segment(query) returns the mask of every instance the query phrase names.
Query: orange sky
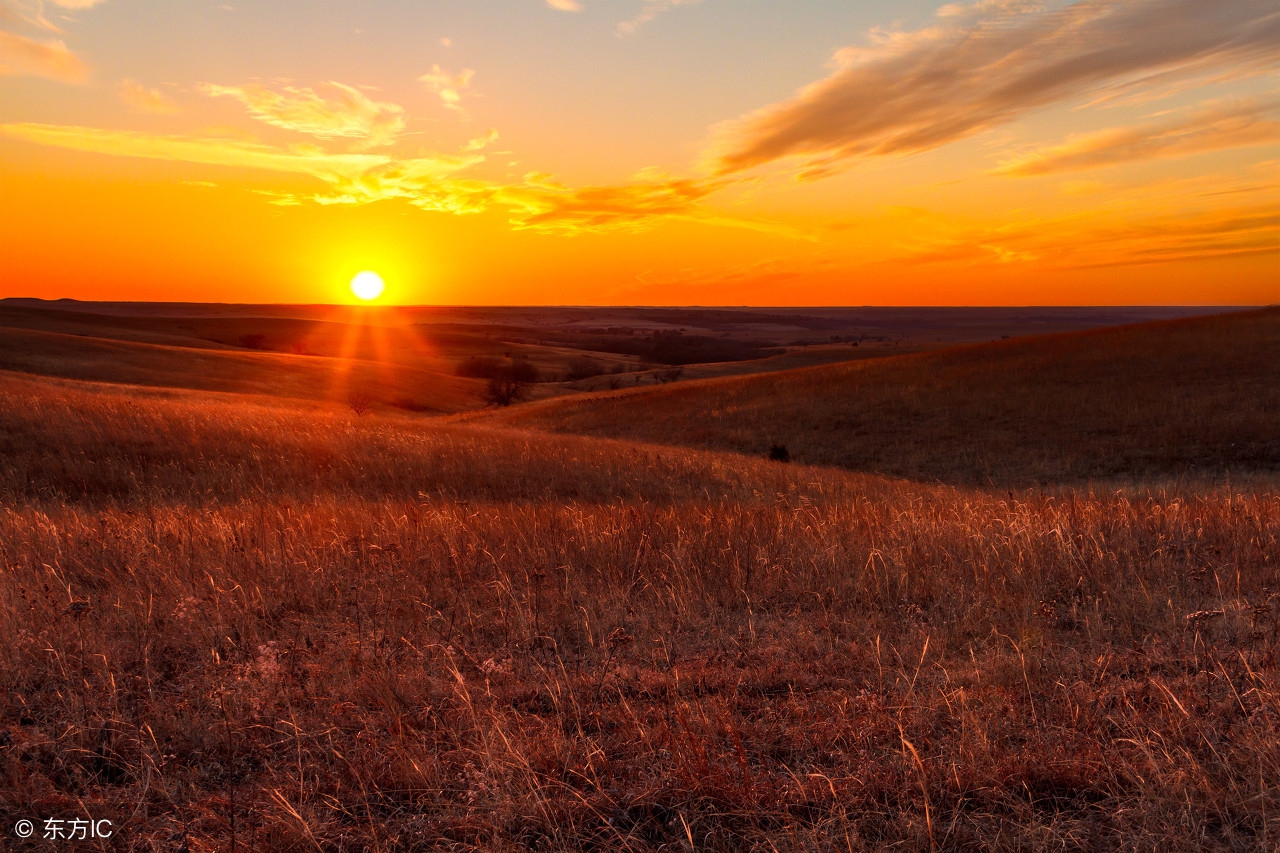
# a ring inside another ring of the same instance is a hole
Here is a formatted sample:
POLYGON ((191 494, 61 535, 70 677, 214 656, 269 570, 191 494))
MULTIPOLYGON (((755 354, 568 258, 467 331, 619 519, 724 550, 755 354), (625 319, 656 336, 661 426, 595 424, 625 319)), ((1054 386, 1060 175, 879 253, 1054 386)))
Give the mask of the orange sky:
POLYGON ((0 0, 0 296, 256 302, 344 302, 354 272, 375 269, 387 280, 386 301, 411 304, 1255 304, 1280 302, 1280 11, 1271 0, 1092 0, 1038 4, 1001 0, 943 6, 916 2, 758 4, 741 0, 474 0, 464 4, 259 2, 247 4, 160 0, 0 0))

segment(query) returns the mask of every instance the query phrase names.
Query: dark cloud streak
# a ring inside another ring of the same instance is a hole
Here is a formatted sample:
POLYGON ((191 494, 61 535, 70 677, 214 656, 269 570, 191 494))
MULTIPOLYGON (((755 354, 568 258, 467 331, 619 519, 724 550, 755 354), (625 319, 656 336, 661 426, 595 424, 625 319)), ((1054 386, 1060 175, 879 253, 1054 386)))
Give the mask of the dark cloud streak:
POLYGON ((1251 73, 1276 67, 1280 34, 1280 8, 1271 0, 1090 0, 1045 10, 1012 0, 989 0, 972 5, 943 7, 934 25, 916 32, 881 34, 870 48, 846 48, 835 55, 837 71, 800 91, 793 99, 760 110, 720 127, 713 156, 718 173, 736 172, 792 156, 810 157, 809 176, 819 176, 842 161, 859 156, 912 153, 932 149, 1015 119, 1027 111, 1102 90, 1140 85, 1143 81, 1208 73, 1251 73))

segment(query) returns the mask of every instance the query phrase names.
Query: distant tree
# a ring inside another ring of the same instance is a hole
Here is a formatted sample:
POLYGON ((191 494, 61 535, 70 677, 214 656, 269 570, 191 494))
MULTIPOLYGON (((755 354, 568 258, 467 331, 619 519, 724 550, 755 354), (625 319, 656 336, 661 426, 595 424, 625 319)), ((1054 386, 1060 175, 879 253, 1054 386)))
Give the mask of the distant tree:
POLYGON ((518 380, 525 383, 536 383, 542 380, 540 372, 534 364, 526 358, 518 357, 511 360, 507 366, 507 368, 514 377, 518 380))
POLYGON ((372 397, 368 393, 353 391, 348 397, 348 403, 353 412, 358 416, 362 416, 369 408, 372 402, 372 397))
POLYGON ((567 379, 576 380, 588 378, 604 374, 604 366, 596 359, 583 356, 572 359, 568 364, 568 370, 567 379))
POLYGON ((490 378, 486 388, 486 398, 490 403, 504 407, 524 399, 528 382, 521 376, 521 372, 512 365, 504 365, 490 378))
POLYGON ((786 463, 791 461, 791 456, 786 446, 781 444, 773 444, 769 453, 769 458, 774 461, 782 462, 786 463))
POLYGON ((259 333, 245 334, 240 336, 239 341, 242 347, 250 349, 263 350, 267 348, 266 343, 266 335, 259 333))
POLYGON ((664 384, 677 381, 681 377, 684 368, 681 366, 671 368, 657 371, 654 374, 655 379, 660 383, 664 384))

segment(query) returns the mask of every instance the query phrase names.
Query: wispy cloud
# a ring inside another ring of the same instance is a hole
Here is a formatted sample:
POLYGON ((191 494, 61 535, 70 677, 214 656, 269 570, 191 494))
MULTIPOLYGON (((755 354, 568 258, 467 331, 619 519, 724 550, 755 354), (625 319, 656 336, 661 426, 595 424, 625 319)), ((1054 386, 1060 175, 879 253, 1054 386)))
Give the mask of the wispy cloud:
POLYGON ((491 144, 499 138, 499 132, 495 129, 491 129, 484 135, 470 140, 463 146, 463 150, 468 151, 477 151, 482 150, 491 144))
POLYGON ((392 158, 371 154, 330 154, 285 149, 244 141, 149 134, 140 132, 30 123, 5 124, 2 129, 5 136, 54 147, 90 153, 273 171, 283 173, 310 175, 331 184, 343 184, 356 179, 368 171, 388 164, 392 158))
POLYGON ((1069 137, 1063 144, 1039 149, 1004 163, 996 171, 1000 174, 1027 176, 1089 169, 1135 161, 1179 157, 1228 148, 1280 142, 1280 118, 1276 102, 1239 101, 1234 103, 1214 105, 1179 119, 1125 128, 1117 128, 1069 137))
POLYGON ((630 35, 635 33, 645 24, 655 19, 658 15, 667 11, 676 6, 683 6, 699 4, 702 0, 646 0, 638 14, 634 18, 618 23, 618 35, 630 35))
POLYGON ((1005 226, 970 229, 920 240, 914 247, 900 247, 885 260, 891 265, 957 264, 974 266, 1033 263, 1046 268, 1075 269, 1140 265, 1247 255, 1280 253, 1280 214, 1273 205, 1254 206, 1180 212, 1175 215, 1110 217, 1089 215, 1022 222, 1005 226))
POLYGON ((575 0, 546 0, 548 7, 562 11, 568 11, 575 12, 581 10, 581 5, 575 0))
POLYGON ((132 110, 136 112, 159 114, 175 114, 181 111, 177 104, 157 89, 153 88, 148 88, 132 78, 121 81, 117 88, 117 93, 123 102, 132 110))
POLYGON ((442 69, 437 65, 432 65, 432 71, 417 78, 430 89, 438 94, 445 107, 454 110, 461 110, 460 104, 462 91, 469 88, 475 73, 473 69, 465 69, 457 74, 452 74, 442 69))
POLYGON ((32 26, 42 30, 59 34, 63 31, 55 24, 49 20, 45 13, 45 8, 50 5, 69 11, 88 9, 107 1, 105 0, 0 0, 0 20, 32 26))
POLYGON ((542 173, 528 173, 521 184, 502 186, 496 199, 511 209, 511 225, 520 229, 574 233, 599 230, 643 230, 663 219, 676 218, 718 221, 714 215, 698 209, 698 203, 723 185, 717 181, 659 177, 638 180, 624 185, 571 188, 542 173))
POLYGON ((228 86, 201 84, 200 91, 211 97, 230 97, 240 101, 255 118, 274 126, 323 138, 357 138, 372 146, 390 144, 405 125, 404 109, 396 104, 373 101, 356 88, 332 81, 327 86, 337 95, 327 100, 310 88, 288 87, 275 91, 259 85, 228 86))
POLYGON ((37 76, 68 83, 81 83, 87 80, 90 72, 88 66, 59 40, 37 40, 0 29, 0 75, 27 76, 37 76))
POLYGON ((568 235, 607 230, 644 230, 671 218, 744 228, 791 237, 805 236, 796 230, 764 221, 726 215, 703 207, 700 202, 736 178, 690 179, 647 174, 622 185, 572 188, 545 174, 530 173, 517 183, 499 183, 462 174, 485 160, 482 154, 436 155, 405 159, 374 153, 332 154, 317 150, 281 148, 254 142, 164 135, 47 124, 17 123, 0 126, 3 136, 39 144, 90 153, 192 163, 309 176, 325 184, 324 191, 308 195, 268 192, 277 204, 363 204, 397 198, 424 210, 465 215, 495 208, 507 210, 511 228, 568 235))
POLYGON ((1277 67, 1276 43, 1280 43, 1280 11, 1272 0, 1088 0, 1060 7, 1014 0, 983 0, 974 4, 943 6, 932 25, 916 31, 873 31, 869 46, 844 48, 835 55, 833 74, 799 91, 795 97, 719 127, 711 155, 716 169, 725 174, 789 157, 807 158, 806 176, 819 177, 851 158, 928 150, 1014 120, 1033 109, 1106 91, 1166 83, 1172 78, 1254 72, 1277 67))

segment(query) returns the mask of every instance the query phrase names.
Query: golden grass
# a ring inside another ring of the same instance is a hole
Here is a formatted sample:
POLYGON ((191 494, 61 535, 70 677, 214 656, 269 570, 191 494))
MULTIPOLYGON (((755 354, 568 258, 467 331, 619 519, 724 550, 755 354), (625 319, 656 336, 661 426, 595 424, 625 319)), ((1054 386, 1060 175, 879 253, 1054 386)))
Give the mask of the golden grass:
POLYGON ((87 813, 116 822, 116 849, 259 850, 854 850, 1269 849, 1280 835, 1280 605, 1273 594, 1280 551, 1280 489, 1275 478, 1093 491, 1088 488, 1002 491, 927 485, 715 453, 470 426, 181 392, 145 392, 0 374, 0 774, 0 821, 87 813))
POLYGON ((482 406, 483 383, 414 367, 360 360, 157 344, 5 327, 0 335, 0 369, 35 375, 158 388, 176 388, 344 403, 353 389, 369 391, 381 406, 408 400, 421 410, 438 413, 455 412, 482 406))
POLYGON ((481 416, 483 420, 523 427, 762 455, 782 443, 797 460, 921 479, 968 484, 1031 483, 1280 471, 1280 307, 1257 311, 1016 340, 773 374, 694 382, 587 397, 565 398, 481 416))

